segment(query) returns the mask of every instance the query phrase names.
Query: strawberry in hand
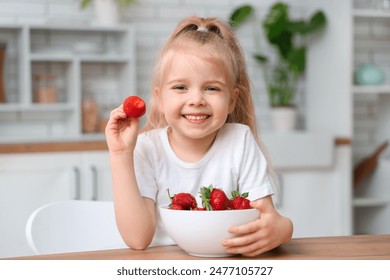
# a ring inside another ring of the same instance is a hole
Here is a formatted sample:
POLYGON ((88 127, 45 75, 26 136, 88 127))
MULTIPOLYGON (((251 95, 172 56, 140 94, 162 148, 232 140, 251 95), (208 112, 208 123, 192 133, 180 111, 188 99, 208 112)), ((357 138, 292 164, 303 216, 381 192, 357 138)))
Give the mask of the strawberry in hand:
POLYGON ((232 197, 231 204, 233 209, 237 210, 248 209, 252 208, 250 205, 250 201, 251 200, 247 199, 248 195, 248 192, 242 194, 241 195, 239 191, 232 191, 232 197))
POLYGON ((139 118, 144 115, 146 111, 146 107, 145 103, 142 99, 137 96, 129 96, 124 100, 123 105, 123 109, 126 115, 131 118, 139 118))

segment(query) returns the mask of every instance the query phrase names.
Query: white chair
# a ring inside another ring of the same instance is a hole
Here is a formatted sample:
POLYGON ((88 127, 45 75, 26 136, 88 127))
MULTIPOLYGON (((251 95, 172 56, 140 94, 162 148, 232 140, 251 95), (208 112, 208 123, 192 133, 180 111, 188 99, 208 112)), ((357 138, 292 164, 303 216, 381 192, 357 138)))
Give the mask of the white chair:
POLYGON ((126 248, 127 247, 120 235, 116 225, 115 219, 113 202, 72 200, 70 201, 61 201, 47 204, 39 208, 32 213, 29 218, 26 225, 26 237, 29 245, 35 254, 51 254, 82 251, 90 251, 108 249, 126 248))

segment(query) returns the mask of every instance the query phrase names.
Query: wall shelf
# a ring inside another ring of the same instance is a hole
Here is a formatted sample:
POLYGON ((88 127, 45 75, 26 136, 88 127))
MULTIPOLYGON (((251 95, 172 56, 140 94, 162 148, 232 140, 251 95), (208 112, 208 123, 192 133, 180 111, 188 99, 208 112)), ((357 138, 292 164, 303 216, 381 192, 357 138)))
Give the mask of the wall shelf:
POLYGON ((377 207, 388 206, 386 205, 390 202, 385 199, 379 198, 355 198, 353 201, 353 206, 356 207, 377 207))
POLYGON ((390 85, 380 85, 376 86, 354 86, 353 89, 354 94, 390 94, 390 85))
POLYGON ((355 9, 353 13, 353 16, 356 18, 390 18, 390 11, 370 9, 355 9))
POLYGON ((26 139, 26 134, 35 139, 34 134, 40 135, 41 139, 47 141, 58 139, 62 140, 84 138, 103 139, 103 132, 101 128, 108 117, 108 112, 120 104, 123 99, 130 94, 135 94, 136 80, 135 30, 132 25, 121 26, 66 25, 40 24, 0 24, 0 40, 5 41, 8 49, 15 50, 6 53, 5 74, 10 77, 13 70, 18 73, 14 88, 6 87, 6 98, 8 103, 0 104, 0 129, 2 139, 26 139), (36 90, 38 83, 37 76, 55 76, 55 81, 56 99, 53 103, 47 104, 37 98, 36 90), (87 98, 95 100, 99 120, 95 130, 86 133, 83 127, 82 101, 87 98))

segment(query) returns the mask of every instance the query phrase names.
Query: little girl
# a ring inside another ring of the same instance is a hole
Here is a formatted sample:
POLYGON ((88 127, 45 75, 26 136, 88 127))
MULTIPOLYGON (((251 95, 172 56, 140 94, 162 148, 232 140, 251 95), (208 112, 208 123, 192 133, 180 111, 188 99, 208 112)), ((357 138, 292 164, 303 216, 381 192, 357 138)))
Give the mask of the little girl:
POLYGON ((200 187, 212 185, 223 190, 229 195, 233 189, 249 193, 252 207, 258 208, 261 212, 261 218, 251 223, 229 228, 230 232, 235 233, 239 236, 222 242, 228 253, 256 256, 291 240, 293 226, 289 219, 280 215, 274 208, 271 195, 275 192, 269 176, 271 169, 262 151, 262 145, 257 135, 254 108, 250 92, 250 84, 243 54, 233 31, 228 24, 218 19, 191 17, 182 21, 170 36, 157 61, 152 82, 153 91, 148 109, 147 123, 139 135, 139 120, 127 118, 121 106, 113 110, 106 128, 106 140, 109 148, 113 182, 113 189, 116 218, 119 230, 126 244, 133 249, 144 249, 150 245, 170 245, 174 243, 164 230, 159 212, 159 206, 170 204, 167 188, 173 194, 184 192, 192 193, 198 200, 200 187))

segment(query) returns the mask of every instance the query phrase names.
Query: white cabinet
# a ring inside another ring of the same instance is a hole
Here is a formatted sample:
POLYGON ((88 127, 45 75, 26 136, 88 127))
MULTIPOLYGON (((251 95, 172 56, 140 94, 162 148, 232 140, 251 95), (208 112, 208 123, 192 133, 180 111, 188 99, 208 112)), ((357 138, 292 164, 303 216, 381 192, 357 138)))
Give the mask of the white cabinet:
POLYGON ((97 200, 113 200, 112 187, 112 182, 110 166, 109 155, 105 150, 100 152, 88 152, 82 153, 82 165, 80 174, 82 175, 82 186, 84 186, 86 192, 83 194, 82 199, 97 200))
MULTIPOLYGON (((353 15, 354 27, 353 37, 354 49, 353 63, 355 71, 365 63, 370 63, 382 70, 385 76, 384 84, 366 86, 354 85, 352 89, 355 107, 355 125, 354 134, 357 138, 353 152, 356 163, 385 141, 390 141, 390 85, 389 81, 390 73, 390 51, 389 47, 390 41, 390 12, 368 2, 355 2, 353 15)), ((363 184, 358 186, 354 191, 353 207, 354 211, 354 233, 359 234, 373 234, 390 233, 390 200, 389 183, 390 166, 388 157, 383 157, 379 162, 377 169, 363 184)), ((389 149, 384 153, 389 155, 389 149)))
POLYGON ((356 190, 354 202, 355 212, 355 231, 359 234, 381 234, 390 233, 390 225, 389 221, 390 213, 390 187, 389 189, 390 181, 390 157, 384 157, 379 160, 378 167, 370 178, 361 186, 356 190))
POLYGON ((26 222, 32 211, 45 204, 53 201, 75 199, 94 200, 112 200, 111 187, 111 178, 109 166, 108 152, 104 151, 78 153, 74 152, 56 153, 20 154, 0 155, 0 257, 7 257, 33 254, 26 242, 24 231, 26 222))
POLYGON ((293 221, 294 227, 294 232, 293 237, 305 237, 328 236, 350 235, 352 231, 351 195, 349 170, 351 169, 350 160, 351 148, 348 145, 335 147, 334 157, 330 165, 316 166, 310 169, 291 166, 278 169, 281 184, 280 195, 276 197, 276 205, 280 212, 288 217, 293 221))
POLYGON ((5 142, 19 141, 25 141, 27 133, 29 140, 62 140, 86 138, 103 139, 102 128, 108 116, 108 112, 121 103, 125 97, 131 94, 136 94, 135 49, 134 29, 131 25, 106 27, 102 26, 76 26, 20 24, 0 24, 0 42, 5 43, 6 49, 4 74, 6 102, 0 104, 0 131, 1 140, 5 142), (91 97, 95 103, 88 113, 90 129, 83 129, 83 102, 91 97))

